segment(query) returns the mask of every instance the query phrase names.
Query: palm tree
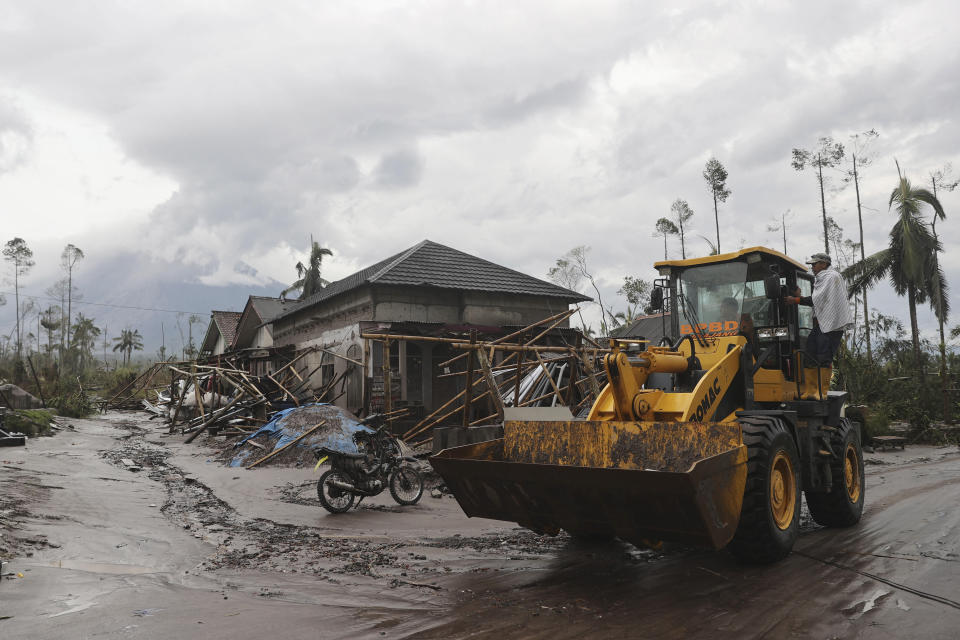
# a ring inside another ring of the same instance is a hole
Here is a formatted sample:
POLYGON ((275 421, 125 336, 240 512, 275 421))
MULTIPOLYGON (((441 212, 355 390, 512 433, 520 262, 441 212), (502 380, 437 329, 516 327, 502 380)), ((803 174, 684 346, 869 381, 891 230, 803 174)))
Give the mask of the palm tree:
POLYGON ((70 351, 75 356, 76 368, 78 372, 84 371, 88 362, 93 359, 92 355, 96 338, 101 334, 101 330, 93 324, 93 319, 84 317, 81 312, 77 317, 77 321, 72 326, 72 335, 70 351))
POLYGON ((132 350, 143 350, 142 337, 138 330, 123 329, 120 336, 113 339, 114 343, 113 352, 120 351, 124 358, 123 362, 124 366, 129 365, 131 357, 132 350))
POLYGON ((912 186, 908 178, 901 174, 898 186, 892 191, 888 205, 891 209, 895 207, 898 219, 889 233, 889 247, 867 257, 847 268, 843 273, 848 281, 850 294, 859 293, 888 276, 897 295, 908 297, 912 338, 915 362, 919 365, 920 357, 919 333, 917 321, 916 305, 930 299, 936 313, 945 317, 948 312, 946 296, 946 284, 941 270, 936 261, 936 254, 942 247, 920 215, 921 205, 926 204, 932 208, 936 217, 942 220, 945 216, 941 203, 928 189, 912 186))
POLYGON ((323 256, 333 256, 332 250, 320 246, 311 236, 311 249, 309 259, 309 266, 305 266, 301 261, 296 264, 296 268, 298 275, 298 280, 280 294, 280 298, 285 298, 287 293, 296 290, 300 291, 299 299, 306 299, 330 283, 321 277, 321 267, 323 256))
POLYGON ((713 243, 710 239, 705 236, 698 234, 708 245, 710 249, 709 255, 719 255, 719 247, 713 243))
POLYGON ((640 317, 639 309, 639 305, 632 305, 628 304, 626 310, 617 312, 614 316, 618 323, 618 326, 629 326, 640 317))

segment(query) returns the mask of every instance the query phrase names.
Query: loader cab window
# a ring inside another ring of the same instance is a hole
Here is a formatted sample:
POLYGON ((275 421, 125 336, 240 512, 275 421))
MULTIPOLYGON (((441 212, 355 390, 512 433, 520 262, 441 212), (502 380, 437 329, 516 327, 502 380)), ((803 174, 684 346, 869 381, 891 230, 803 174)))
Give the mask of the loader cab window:
POLYGON ((715 335, 736 335, 746 322, 759 327, 772 323, 771 306, 765 295, 763 279, 771 272, 767 263, 728 262, 688 268, 679 274, 677 288, 681 335, 692 333, 693 324, 698 322, 704 333, 715 335))
MULTIPOLYGON (((798 330, 799 344, 804 344, 813 327, 813 307, 802 305, 797 305, 798 315, 798 330)), ((800 297, 807 297, 812 295, 812 281, 809 276, 801 275, 798 271, 797 280, 797 284, 800 290, 800 297)))

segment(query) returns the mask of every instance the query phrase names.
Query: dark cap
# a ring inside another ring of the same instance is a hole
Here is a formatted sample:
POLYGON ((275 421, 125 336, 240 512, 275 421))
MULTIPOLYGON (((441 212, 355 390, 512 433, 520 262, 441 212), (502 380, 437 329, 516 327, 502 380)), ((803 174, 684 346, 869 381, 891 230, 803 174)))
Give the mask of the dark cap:
POLYGON ((832 265, 832 259, 828 254, 822 253, 814 253, 806 262, 806 264, 812 265, 818 262, 824 262, 828 265, 832 265))

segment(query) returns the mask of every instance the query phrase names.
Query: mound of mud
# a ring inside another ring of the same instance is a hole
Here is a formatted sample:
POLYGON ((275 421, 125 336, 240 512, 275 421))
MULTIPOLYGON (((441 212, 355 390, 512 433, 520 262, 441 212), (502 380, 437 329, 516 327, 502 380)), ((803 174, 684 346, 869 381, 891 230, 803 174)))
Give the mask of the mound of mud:
POLYGON ((315 464, 314 448, 324 446, 345 451, 357 452, 353 436, 358 430, 371 431, 351 413, 334 405, 324 404, 310 404, 279 412, 266 424, 253 434, 220 452, 216 457, 222 462, 230 466, 246 466, 274 451, 281 449, 322 422, 322 426, 283 451, 257 466, 302 466, 315 464))

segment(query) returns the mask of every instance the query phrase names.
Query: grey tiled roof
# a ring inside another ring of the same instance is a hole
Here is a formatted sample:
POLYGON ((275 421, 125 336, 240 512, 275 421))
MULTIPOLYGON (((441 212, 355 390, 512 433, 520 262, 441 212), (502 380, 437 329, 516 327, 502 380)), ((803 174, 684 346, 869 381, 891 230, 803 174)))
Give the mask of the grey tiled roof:
POLYGON ((619 327, 610 333, 610 337, 615 338, 624 338, 645 339, 650 340, 653 345, 657 345, 659 341, 664 335, 664 327, 668 335, 670 332, 670 313, 642 316, 637 318, 629 325, 619 327))
POLYGON ((278 298, 258 296, 250 296, 249 302, 259 316, 260 322, 267 322, 296 306, 297 302, 290 300, 285 300, 278 298))
POLYGON ((277 317, 283 317, 296 311, 313 305, 367 283, 408 286, 418 286, 554 297, 576 302, 591 300, 587 296, 429 240, 424 240, 419 244, 331 284, 277 317))
POLYGON ((297 301, 263 296, 249 296, 236 328, 235 335, 231 346, 235 349, 249 346, 249 343, 253 338, 258 327, 269 322, 284 312, 293 308, 297 305, 297 301))
POLYGON ((217 311, 215 310, 211 312, 226 345, 232 344, 241 315, 241 312, 225 311, 217 311))

